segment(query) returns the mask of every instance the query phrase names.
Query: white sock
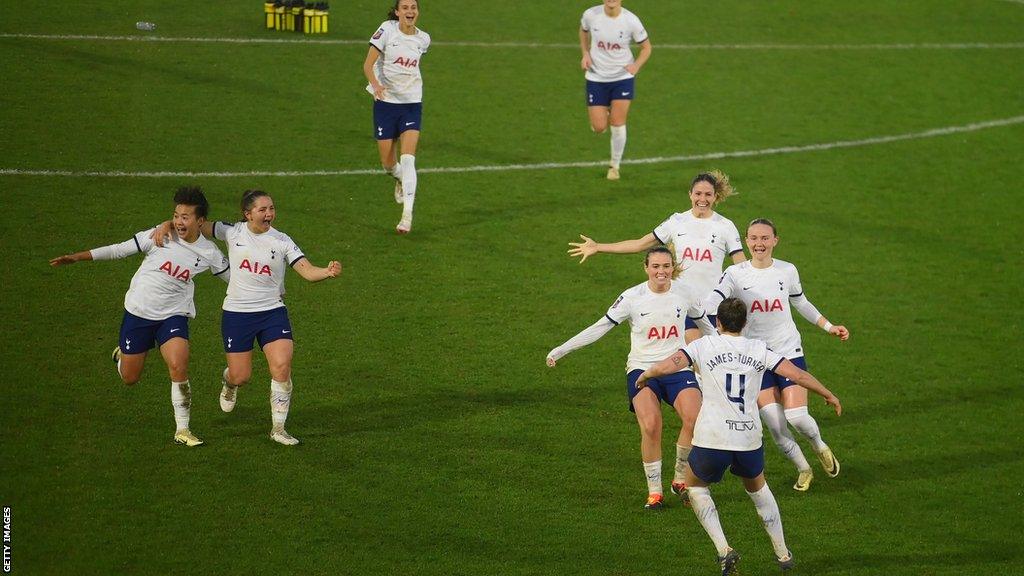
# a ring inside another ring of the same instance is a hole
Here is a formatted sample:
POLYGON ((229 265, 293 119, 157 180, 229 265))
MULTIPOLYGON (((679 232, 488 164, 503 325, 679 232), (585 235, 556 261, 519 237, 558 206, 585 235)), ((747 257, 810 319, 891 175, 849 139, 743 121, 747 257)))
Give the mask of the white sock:
POLYGON ((688 487, 690 504, 699 521, 713 542, 718 552, 718 557, 724 557, 730 550, 719 520, 716 506, 707 487, 688 487))
POLYGON ((807 406, 785 410, 785 416, 787 421, 810 441, 815 451, 819 452, 828 447, 821 438, 819 427, 814 418, 810 417, 807 406))
POLYGON ((662 460, 648 463, 644 461, 643 465, 647 482, 649 494, 663 494, 662 479, 662 474, 661 470, 662 466, 662 460))
POLYGON ((171 398, 177 430, 189 429, 191 400, 191 395, 190 382, 187 380, 183 382, 171 382, 171 398))
POLYGON ((123 379, 123 376, 121 370, 121 358, 119 354, 116 365, 117 371, 120 377, 123 379))
POLYGON ((776 444, 785 456, 793 462, 799 471, 808 470, 810 466, 792 435, 789 432, 785 413, 781 405, 777 403, 772 403, 760 409, 761 420, 769 430, 776 444))
POLYGON ((611 167, 618 169, 624 152, 627 136, 626 125, 620 126, 611 126, 611 167))
POLYGON ((415 156, 410 154, 402 154, 400 158, 400 166, 402 185, 404 196, 403 218, 407 216, 412 216, 417 184, 417 176, 415 168, 415 156))
POLYGON ((777 558, 784 558, 790 554, 784 540, 783 527, 777 501, 766 483, 761 489, 754 493, 746 492, 753 502, 764 527, 770 538, 777 558))
POLYGON ((676 459, 674 475, 674 482, 677 483, 684 482, 686 470, 689 468, 688 457, 691 451, 692 447, 684 447, 677 444, 676 447, 676 459))
POLYGON ((290 407, 291 395, 293 386, 291 380, 284 382, 280 382, 272 379, 271 384, 271 396, 270 400, 272 411, 273 426, 276 428, 283 428, 287 419, 288 413, 290 407))
POLYGON ((385 168, 386 171, 390 173, 390 175, 396 179, 402 179, 402 167, 400 163, 396 163, 389 169, 385 168))

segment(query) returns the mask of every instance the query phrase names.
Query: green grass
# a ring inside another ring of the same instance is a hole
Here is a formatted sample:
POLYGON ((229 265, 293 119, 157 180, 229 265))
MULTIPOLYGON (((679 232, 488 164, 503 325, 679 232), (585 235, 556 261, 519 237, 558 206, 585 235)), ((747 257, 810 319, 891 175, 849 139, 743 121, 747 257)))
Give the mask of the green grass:
MULTIPOLYGON (((414 233, 403 239, 392 232, 399 215, 385 176, 106 178, 0 175, 3 300, 3 425, 0 434, 0 505, 12 507, 13 569, 20 574, 532 574, 714 574, 714 549, 690 511, 674 504, 663 514, 645 514, 636 424, 624 408, 622 369, 629 341, 623 328, 547 370, 545 352, 599 317, 620 291, 643 280, 638 256, 598 256, 580 266, 563 254, 580 232, 604 241, 641 237, 671 212, 688 208, 685 186, 696 171, 715 165, 729 173, 741 194, 720 207, 737 224, 770 216, 781 228, 777 256, 798 264, 808 296, 834 322, 847 325, 854 336, 842 344, 799 320, 811 369, 842 398, 846 412, 837 420, 816 400, 810 407, 844 466, 839 479, 818 478, 807 495, 791 491, 794 473, 768 440, 767 471, 801 575, 945 575, 1011 573, 1023 564, 1024 461, 1021 242, 1024 124, 864 147, 700 162, 625 165, 622 182, 607 183, 600 168, 421 174, 414 233), (124 292, 138 259, 48 268, 50 256, 120 241, 168 216, 173 188, 188 182, 204 186, 217 217, 232 218, 242 189, 259 186, 273 193, 281 227, 318 263, 342 260, 342 278, 314 286, 291 274, 287 302, 296 334, 295 395, 288 428, 305 443, 288 450, 268 440, 267 372, 261 356, 233 414, 218 411, 221 282, 199 276, 192 333, 193 428, 208 444, 193 451, 173 446, 166 369, 154 354, 139 385, 120 386, 106 356, 115 343, 124 292)), ((664 44, 1024 43, 1024 6, 1005 1, 631 2, 651 33, 655 55, 638 79, 626 158, 703 154, 862 139, 1020 116, 1024 111, 1024 49, 806 50, 673 50, 664 44)), ((95 171, 371 170, 378 164, 361 67, 366 45, 150 43, 0 37, 0 169, 95 171)), ((591 2, 424 3, 421 25, 438 42, 423 59, 426 100, 419 168, 604 160, 608 141, 587 127, 576 48, 501 49, 444 45, 453 41, 575 43, 578 16, 591 2)), ((135 20, 155 21, 158 36, 282 38, 260 28, 259 2, 175 3, 147 1, 58 3, 36 11, 4 0, 0 33, 136 35, 135 20)), ((729 541, 744 553, 744 574, 775 574, 769 543, 738 481, 714 489, 729 541)), ((365 40, 383 18, 387 3, 361 0, 334 6, 331 39, 365 40)), ((670 416, 665 455, 678 427, 670 416)))

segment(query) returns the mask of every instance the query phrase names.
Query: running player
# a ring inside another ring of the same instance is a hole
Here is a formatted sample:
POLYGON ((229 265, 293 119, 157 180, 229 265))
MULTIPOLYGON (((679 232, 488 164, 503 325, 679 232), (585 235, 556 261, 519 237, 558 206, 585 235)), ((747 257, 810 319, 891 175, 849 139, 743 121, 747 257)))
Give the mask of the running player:
POLYGON ((188 371, 189 355, 189 338, 188 319, 196 316, 193 277, 207 270, 226 281, 230 278, 229 262, 213 243, 200 235, 200 228, 206 221, 209 204, 199 187, 181 187, 173 197, 175 206, 172 223, 176 238, 160 247, 156 246, 151 237, 152 229, 138 233, 125 242, 50 259, 50 266, 61 266, 81 261, 118 259, 144 253, 144 259, 133 277, 124 300, 125 310, 120 330, 119 343, 112 356, 122 381, 130 385, 139 382, 149 349, 158 346, 168 368, 171 384, 171 399, 176 425, 174 442, 192 447, 204 443, 189 430, 191 399, 191 391, 188 371))
MULTIPOLYGON (((731 266, 724 272, 718 285, 705 301, 708 310, 715 310, 724 298, 737 297, 748 307, 749 319, 743 333, 746 337, 764 340, 772 350, 782 355, 803 370, 807 367, 799 333, 792 317, 791 308, 824 331, 845 341, 851 336, 845 326, 831 324, 805 296, 797 269, 792 263, 772 258, 773 250, 779 241, 774 223, 766 219, 756 219, 747 227, 746 241, 753 260, 731 266)), ((758 400, 761 415, 778 447, 796 466, 799 475, 793 489, 807 491, 814 477, 811 468, 788 429, 787 422, 809 439, 828 477, 837 477, 841 465, 823 439, 816 421, 808 412, 806 391, 784 376, 769 369, 764 375, 758 400)))
POLYGON ((661 447, 662 418, 659 399, 674 408, 683 422, 677 442, 677 456, 673 485, 683 486, 685 468, 690 449, 694 423, 700 408, 700 395, 693 371, 685 370, 657 379, 646 389, 640 390, 634 386, 635 380, 644 370, 681 347, 686 342, 700 337, 697 322, 709 333, 713 330, 699 306, 701 297, 682 282, 672 280, 677 271, 671 251, 663 247, 655 247, 647 252, 644 265, 649 280, 625 291, 597 322, 548 353, 547 365, 553 367, 559 359, 571 352, 596 341, 620 323, 628 320, 631 327, 631 348, 626 365, 626 390, 630 402, 629 409, 634 412, 641 431, 641 449, 644 469, 648 485, 647 509, 663 508, 662 462, 661 447))
POLYGON ((759 387, 755 385, 769 369, 807 390, 816 392, 841 415, 841 405, 838 399, 814 377, 769 348, 764 341, 740 337, 747 317, 745 302, 729 297, 718 306, 716 323, 720 334, 706 336, 688 344, 667 359, 648 369, 637 378, 636 386, 642 387, 660 376, 692 366, 702 374, 701 389, 703 400, 695 428, 687 480, 693 510, 716 547, 723 576, 735 573, 740 555, 728 545, 708 485, 721 480, 727 468, 741 479, 771 540, 779 566, 786 571, 794 566, 793 557, 786 544, 778 505, 765 480, 761 423, 754 409, 759 387))
POLYGON ((570 242, 569 255, 581 257, 580 264, 590 256, 599 253, 636 253, 660 244, 672 247, 677 261, 686 274, 686 281, 704 297, 713 289, 722 272, 725 257, 729 256, 735 264, 745 260, 739 233, 733 223, 713 210, 716 205, 735 193, 726 174, 716 170, 699 174, 692 180, 689 195, 692 207, 686 212, 673 214, 650 233, 641 238, 606 244, 596 242, 585 235, 581 235, 582 242, 570 242))
POLYGON ((418 0, 396 0, 388 14, 388 18, 371 37, 369 50, 363 65, 363 72, 369 83, 366 90, 374 96, 373 112, 376 138, 382 166, 395 180, 394 194, 396 203, 403 204, 402 218, 396 228, 399 235, 411 232, 414 204, 417 187, 417 176, 415 166, 415 155, 421 128, 422 104, 422 78, 420 70, 420 60, 427 51, 431 40, 429 34, 415 27, 419 17, 418 0))
POLYGON ((619 169, 627 138, 626 123, 631 102, 635 95, 634 79, 651 55, 652 46, 647 33, 639 18, 631 12, 623 8, 621 0, 604 0, 602 5, 589 8, 582 15, 579 34, 580 46, 582 54, 581 66, 585 73, 588 111, 591 128, 595 133, 603 133, 611 124, 611 157, 607 180, 616 180, 620 178, 619 169), (641 45, 639 54, 635 60, 630 47, 631 41, 641 45))
MULTIPOLYGON (((222 334, 227 361, 220 398, 221 410, 231 412, 236 405, 238 387, 249 382, 252 372, 252 352, 254 341, 260 345, 267 360, 271 376, 270 397, 272 420, 271 439, 286 446, 300 443, 285 430, 292 394, 291 364, 294 350, 292 329, 283 299, 285 270, 290 266, 307 281, 315 282, 339 276, 341 264, 332 260, 325 269, 314 266, 288 235, 272 227, 277 212, 270 195, 260 190, 248 190, 243 194, 241 204, 243 220, 239 222, 205 222, 202 227, 203 234, 226 242, 233 271, 223 305, 222 334)), ((154 233, 160 239, 168 231, 165 224, 154 233)))

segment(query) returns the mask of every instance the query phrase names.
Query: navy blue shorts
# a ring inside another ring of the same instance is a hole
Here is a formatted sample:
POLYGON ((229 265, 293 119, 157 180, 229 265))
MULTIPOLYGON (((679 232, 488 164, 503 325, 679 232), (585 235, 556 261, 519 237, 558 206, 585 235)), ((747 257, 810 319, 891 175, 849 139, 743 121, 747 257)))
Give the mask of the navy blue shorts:
POLYGON ((281 339, 293 340, 292 329, 288 316, 286 307, 282 306, 271 310, 258 312, 240 312, 222 311, 222 321, 221 328, 225 353, 246 352, 252 350, 254 341, 258 342, 261 349, 268 343, 281 339))
MULTIPOLYGON (((660 400, 671 406, 681 391, 687 388, 695 388, 699 389, 699 385, 692 370, 684 370, 679 372, 658 378, 651 378, 646 381, 646 387, 650 388, 660 400)), ((626 386, 629 399, 629 411, 636 412, 631 401, 639 392, 635 385, 636 381, 644 371, 637 369, 626 374, 626 386)))
POLYGON ((610 106, 611 100, 632 100, 634 97, 634 91, 635 77, 613 82, 598 82, 586 80, 587 106, 610 106))
POLYGON ((166 319, 157 321, 149 320, 133 315, 126 310, 120 327, 119 346, 123 354, 136 354, 146 352, 158 344, 162 345, 170 339, 179 337, 189 340, 188 321, 187 317, 180 315, 172 316, 166 319))
POLYGON ((389 140, 397 138, 400 134, 408 130, 420 130, 422 113, 422 103, 396 104, 375 100, 373 113, 375 128, 374 135, 377 140, 389 140))
POLYGON ((708 484, 719 482, 723 477, 724 473, 727 468, 735 475, 744 478, 755 478, 764 471, 764 457, 763 446, 751 451, 734 451, 699 447, 693 446, 689 455, 688 461, 690 468, 697 477, 708 484))
MULTIPOLYGON (((767 369, 763 374, 761 384, 761 390, 767 389, 777 385, 780 391, 790 386, 795 385, 792 381, 777 374, 767 369)), ((802 370, 807 370, 805 357, 798 357, 788 360, 802 370)))

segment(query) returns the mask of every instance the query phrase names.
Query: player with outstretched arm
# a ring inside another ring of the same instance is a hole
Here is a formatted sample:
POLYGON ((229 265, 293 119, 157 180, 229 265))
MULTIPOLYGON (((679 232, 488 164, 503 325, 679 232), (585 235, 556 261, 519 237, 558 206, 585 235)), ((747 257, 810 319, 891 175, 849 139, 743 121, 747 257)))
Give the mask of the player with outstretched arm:
MULTIPOLYGON (((272 420, 271 439, 283 445, 294 445, 300 442, 285 430, 293 389, 291 369, 294 349, 292 328, 284 302, 286 269, 290 267, 306 280, 315 282, 339 276, 341 269, 340 262, 332 261, 324 268, 314 266, 290 237, 272 226, 276 216, 276 208, 271 197, 262 190, 246 190, 241 199, 242 220, 238 222, 205 222, 202 227, 202 233, 227 243, 232 273, 223 305, 222 320, 222 338, 228 366, 224 369, 220 405, 223 412, 231 412, 236 405, 238 387, 249 382, 252 372, 252 359, 254 342, 259 344, 266 358, 271 377, 270 398, 272 420)), ((165 226, 158 229, 154 236, 161 239, 168 231, 165 226)))
POLYGON ((721 526, 717 509, 707 486, 721 480, 726 469, 739 476, 770 538, 779 565, 784 571, 794 567, 793 556, 786 544, 778 505, 765 480, 761 424, 756 407, 761 378, 768 369, 787 378, 802 388, 820 394, 839 416, 842 410, 839 400, 813 376, 769 348, 764 341, 749 339, 740 335, 747 318, 746 304, 737 298, 726 298, 717 308, 716 324, 720 334, 709 335, 689 343, 676 353, 643 372, 637 379, 636 386, 642 387, 662 376, 691 366, 701 374, 702 405, 696 423, 686 480, 692 509, 716 547, 723 576, 735 573, 740 556, 728 543, 721 526))
MULTIPOLYGON (((846 327, 830 323, 805 296, 797 269, 793 264, 773 258, 773 251, 779 240, 775 226, 769 219, 754 219, 747 228, 746 239, 752 260, 728 267, 722 275, 718 285, 705 300, 706 309, 715 310, 723 299, 735 296, 747 306, 748 319, 743 333, 746 337, 763 340, 774 350, 802 369, 807 368, 800 336, 792 317, 792 309, 824 331, 845 341, 851 336, 846 327)), ((807 491, 814 477, 811 468, 788 428, 787 421, 810 441, 828 477, 837 477, 841 467, 829 446, 823 441, 818 424, 808 411, 807 390, 769 369, 764 375, 758 400, 761 415, 778 447, 796 466, 798 475, 794 490, 807 491)))
POLYGON ((168 368, 171 384, 171 400, 176 423, 175 442, 193 447, 204 443, 190 431, 191 389, 189 375, 189 333, 188 320, 196 315, 193 278, 207 270, 227 282, 231 274, 227 259, 214 243, 201 236, 200 229, 206 222, 209 203, 199 187, 182 187, 174 194, 174 212, 171 224, 177 235, 173 240, 157 247, 150 235, 154 229, 139 232, 125 242, 50 259, 50 266, 66 265, 81 261, 119 259, 143 253, 144 259, 133 277, 124 301, 124 313, 120 330, 119 344, 111 354, 122 382, 130 385, 139 382, 149 350, 157 346, 168 368))
POLYGON ((663 507, 662 460, 661 435, 663 428, 660 401, 672 406, 683 424, 677 441, 676 460, 673 488, 677 493, 685 491, 684 474, 696 417, 700 407, 700 394, 695 376, 689 369, 660 377, 642 390, 633 385, 644 369, 701 335, 698 326, 710 333, 713 329, 699 305, 701 297, 685 283, 672 278, 678 272, 670 250, 664 247, 656 247, 648 251, 643 264, 648 280, 622 293, 601 319, 561 345, 550 351, 546 359, 548 366, 554 367, 558 360, 571 352, 596 341, 622 322, 628 321, 631 328, 631 347, 626 366, 626 388, 630 411, 634 412, 641 431, 641 453, 648 486, 648 497, 644 508, 657 510, 663 507))

